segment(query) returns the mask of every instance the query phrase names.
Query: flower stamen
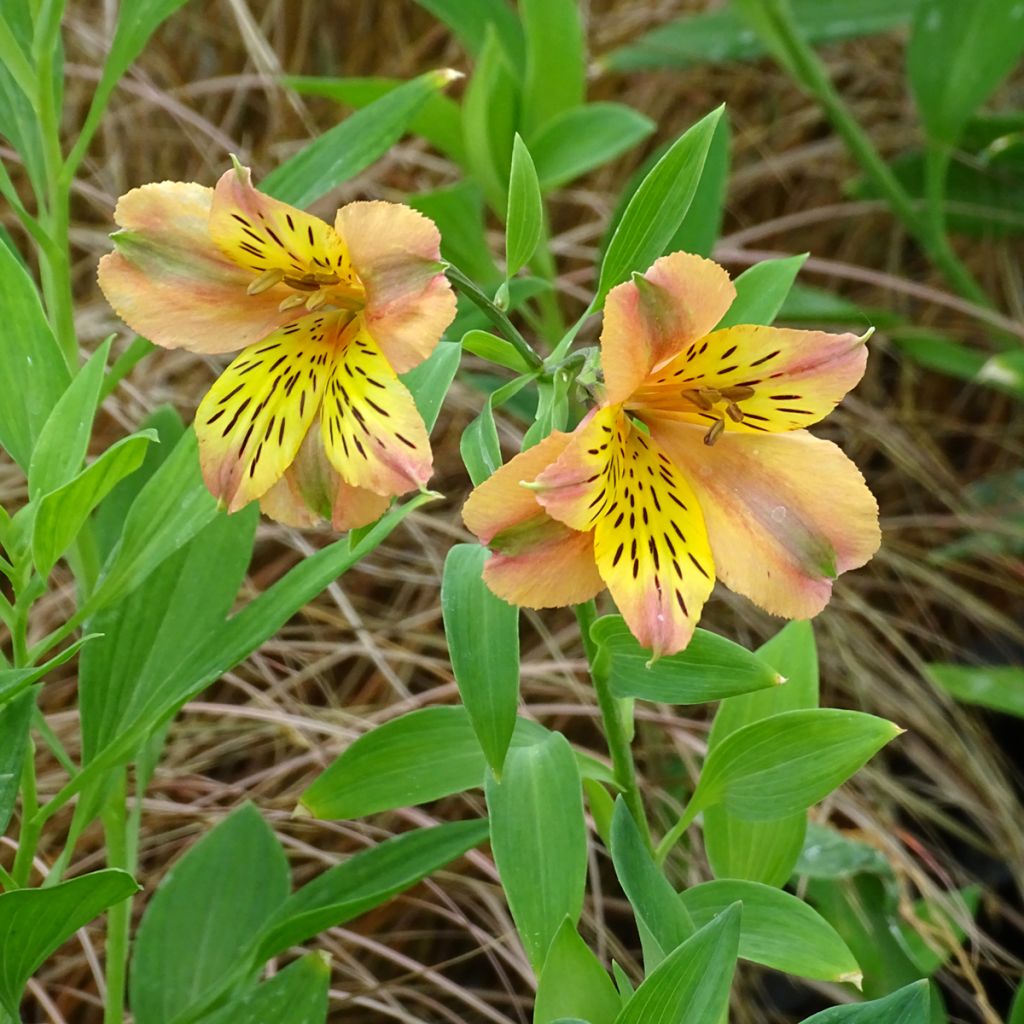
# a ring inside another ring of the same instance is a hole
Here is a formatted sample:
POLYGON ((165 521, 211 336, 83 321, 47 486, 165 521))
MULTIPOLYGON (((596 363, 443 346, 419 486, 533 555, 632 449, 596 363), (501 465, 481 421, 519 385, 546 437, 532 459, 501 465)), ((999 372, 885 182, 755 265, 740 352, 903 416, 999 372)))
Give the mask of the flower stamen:
POLYGON ((704 436, 704 444, 710 447, 714 445, 724 431, 725 426, 725 422, 724 418, 717 418, 704 436))
POLYGON ((285 278, 284 271, 278 268, 272 268, 263 272, 248 285, 247 292, 250 296, 261 294, 280 282, 285 278))

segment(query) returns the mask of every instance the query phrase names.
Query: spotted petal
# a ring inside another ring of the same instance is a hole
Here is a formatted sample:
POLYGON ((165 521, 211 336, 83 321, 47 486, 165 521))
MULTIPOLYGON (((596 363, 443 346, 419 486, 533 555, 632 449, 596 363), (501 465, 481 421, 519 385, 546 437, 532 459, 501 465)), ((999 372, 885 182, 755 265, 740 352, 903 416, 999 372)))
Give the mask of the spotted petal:
POLYGON ((233 512, 266 493, 283 475, 296 456, 306 434, 315 417, 333 367, 343 313, 318 316, 309 315, 243 351, 220 376, 200 405, 195 418, 202 469, 209 490, 233 512))
POLYGON ((338 211, 335 225, 349 252, 354 270, 366 289, 365 321, 367 329, 398 373, 405 373, 428 357, 455 316, 455 297, 442 269, 439 232, 431 220, 409 207, 392 203, 376 201, 350 203, 338 211))
POLYGON ((165 182, 136 188, 120 198, 113 216, 122 229, 113 236, 117 250, 100 259, 98 278, 102 291, 119 316, 133 329, 156 344, 169 348, 183 347, 195 352, 218 353, 241 349, 256 342, 296 317, 294 313, 281 313, 278 309, 282 294, 246 295, 246 287, 253 276, 223 255, 210 239, 208 228, 214 190, 193 183, 165 182))
POLYGON ((756 436, 725 433, 714 446, 704 445, 702 429, 667 418, 649 417, 652 434, 690 480, 702 507, 719 575, 727 585, 771 613, 790 618, 808 618, 818 613, 830 599, 834 579, 841 573, 867 563, 880 544, 877 504, 856 467, 836 445, 802 431, 756 436))
POLYGON ((611 290, 606 299, 601 344, 601 359, 609 401, 613 403, 623 402, 636 390, 651 371, 714 329, 734 300, 736 292, 726 271, 716 263, 690 253, 678 252, 661 258, 644 274, 611 290))
POLYGON ((327 458, 345 482, 381 495, 399 495, 424 485, 432 474, 432 458, 427 430, 410 394, 375 341, 356 319, 345 332, 324 398, 321 427, 327 458))
POLYGON ((511 603, 532 608, 561 607, 588 601, 605 588, 593 557, 593 534, 577 532, 550 518, 540 505, 532 490, 524 486, 557 459, 571 439, 569 434, 554 432, 538 444, 513 458, 473 491, 463 509, 463 518, 468 528, 494 552, 484 568, 484 580, 498 596, 511 603))
POLYGON ((636 427, 617 405, 599 410, 578 429, 558 460, 536 478, 537 499, 554 518, 579 531, 594 531, 594 556, 600 573, 635 637, 657 655, 677 652, 687 645, 714 583, 714 566, 699 504, 688 482, 655 440, 636 427))
MULTIPOLYGON (((346 249, 334 229, 322 220, 259 192, 252 184, 250 169, 238 166, 224 173, 217 183, 209 223, 209 233, 215 245, 235 264, 259 275, 276 269, 293 278, 319 273, 338 276, 349 281, 352 275, 346 249)), ((284 285, 276 285, 277 302, 290 293, 284 285)))
POLYGON ((287 525, 298 527, 313 527, 326 519, 336 531, 346 531, 375 522, 386 511, 391 499, 345 483, 327 460, 320 430, 313 429, 308 431, 296 458, 283 477, 260 499, 261 510, 270 517, 287 525))
POLYGON ((696 342, 656 373, 629 401, 632 408, 656 409, 704 426, 724 416, 723 410, 700 409, 701 390, 738 397, 737 406, 743 415, 740 421, 725 416, 725 431, 752 434, 800 429, 827 417, 846 393, 862 379, 867 359, 866 336, 744 325, 719 330, 696 342))

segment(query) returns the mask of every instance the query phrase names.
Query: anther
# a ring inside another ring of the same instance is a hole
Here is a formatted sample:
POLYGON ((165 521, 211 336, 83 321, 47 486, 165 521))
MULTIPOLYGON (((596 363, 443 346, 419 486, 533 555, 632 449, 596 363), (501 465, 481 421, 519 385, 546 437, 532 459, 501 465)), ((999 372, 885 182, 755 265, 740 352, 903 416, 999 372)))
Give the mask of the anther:
POLYGON ((308 296, 305 302, 306 308, 312 312, 326 304, 328 296, 326 290, 321 289, 308 296))
POLYGON ((292 294, 285 298, 279 305, 278 310, 283 312, 301 305, 306 301, 304 295, 300 294, 292 294))
POLYGON ((742 423, 744 418, 743 412, 737 404, 732 401, 728 401, 726 405, 726 412, 730 419, 737 423, 742 423))
POLYGON ((284 277, 284 283, 295 289, 301 291, 314 292, 320 289, 312 275, 306 275, 302 278, 288 277, 284 277))
POLYGON ((257 295, 268 290, 283 280, 285 276, 284 272, 278 268, 272 268, 263 272, 246 286, 248 295, 257 295))
POLYGON ((681 397, 689 401, 704 411, 710 411, 713 407, 713 402, 709 399, 699 392, 691 390, 685 390, 681 392, 681 397))
POLYGON ((725 427, 725 423, 724 419, 717 419, 712 425, 705 435, 704 440, 705 445, 710 446, 714 445, 723 432, 725 427))
POLYGON ((316 282, 320 284, 334 285, 340 282, 338 275, 332 272, 316 272, 313 276, 316 282))
POLYGON ((753 397, 756 393, 754 388, 746 385, 738 385, 720 389, 721 396, 729 401, 739 402, 753 397))
POLYGON ((697 392, 702 398, 710 403, 708 408, 722 399, 722 395, 717 389, 708 387, 700 387, 697 392))

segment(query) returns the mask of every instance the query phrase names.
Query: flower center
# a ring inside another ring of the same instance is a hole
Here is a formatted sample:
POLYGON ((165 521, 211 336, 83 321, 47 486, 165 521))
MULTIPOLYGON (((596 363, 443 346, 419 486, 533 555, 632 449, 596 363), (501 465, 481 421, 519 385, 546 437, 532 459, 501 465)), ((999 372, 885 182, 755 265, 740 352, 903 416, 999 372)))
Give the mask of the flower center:
POLYGON ((744 385, 738 385, 721 388, 701 387, 682 390, 681 397, 697 407, 704 417, 713 420, 704 438, 705 445, 714 445, 725 429, 726 417, 737 423, 744 422, 744 413, 739 403, 754 396, 755 392, 754 388, 744 385))
POLYGON ((258 295, 281 283, 292 289, 294 293, 285 297, 278 306, 281 312, 304 305, 310 312, 322 309, 336 309, 357 312, 365 308, 366 294, 363 284, 354 274, 344 279, 332 270, 310 271, 298 276, 291 275, 279 268, 271 268, 259 274, 247 287, 248 295, 258 295))

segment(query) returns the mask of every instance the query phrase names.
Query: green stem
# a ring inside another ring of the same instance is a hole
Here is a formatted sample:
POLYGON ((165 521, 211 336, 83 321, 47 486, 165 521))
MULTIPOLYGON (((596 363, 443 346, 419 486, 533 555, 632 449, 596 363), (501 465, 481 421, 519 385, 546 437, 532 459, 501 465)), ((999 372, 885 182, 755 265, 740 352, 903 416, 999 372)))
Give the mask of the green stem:
POLYGON ((630 740, 623 715, 623 704, 611 691, 607 659, 590 637, 590 630, 596 618, 596 609, 593 600, 574 607, 577 617, 601 714, 616 782, 630 811, 640 830, 649 849, 653 846, 633 759, 630 740))
MULTIPOLYGON (((107 989, 104 1017, 104 1024, 123 1024, 125 1013, 128 954, 133 900, 129 898, 110 908, 108 912, 105 976, 107 989)), ((108 867, 120 868, 134 875, 135 867, 133 853, 136 845, 129 839, 126 773, 121 769, 115 773, 114 785, 103 814, 108 867)))
POLYGON ((549 247, 550 231, 546 209, 545 208, 541 239, 529 264, 531 270, 553 286, 534 297, 540 314, 541 332, 545 339, 552 344, 564 334, 565 324, 554 286, 557 269, 549 247))
POLYGON ((22 803, 22 824, 19 834, 18 847, 11 873, 14 884, 19 888, 27 887, 43 823, 38 820, 38 802, 36 784, 35 751, 33 740, 29 737, 27 752, 22 771, 21 789, 22 803))
POLYGON ((655 853, 656 862, 660 865, 664 863, 670 851, 682 837, 686 830, 696 817, 696 812, 691 812, 688 807, 679 820, 658 844, 655 853))
MULTIPOLYGON (((922 246, 930 258, 959 293, 977 305, 992 309, 991 300, 950 246, 944 230, 936 231, 935 217, 922 217, 913 201, 874 146, 870 138, 850 113, 832 82, 823 63, 795 26, 793 16, 787 4, 778 0, 766 0, 761 13, 770 25, 776 52, 781 49, 781 62, 819 103, 851 154, 897 216, 922 246)), ((937 199, 940 204, 944 198, 940 193, 937 199)))
POLYGON ((456 267, 449 265, 446 271, 446 275, 457 289, 482 310, 513 346, 524 360, 533 368, 540 368, 544 365, 542 360, 503 311, 499 309, 479 287, 456 267))

